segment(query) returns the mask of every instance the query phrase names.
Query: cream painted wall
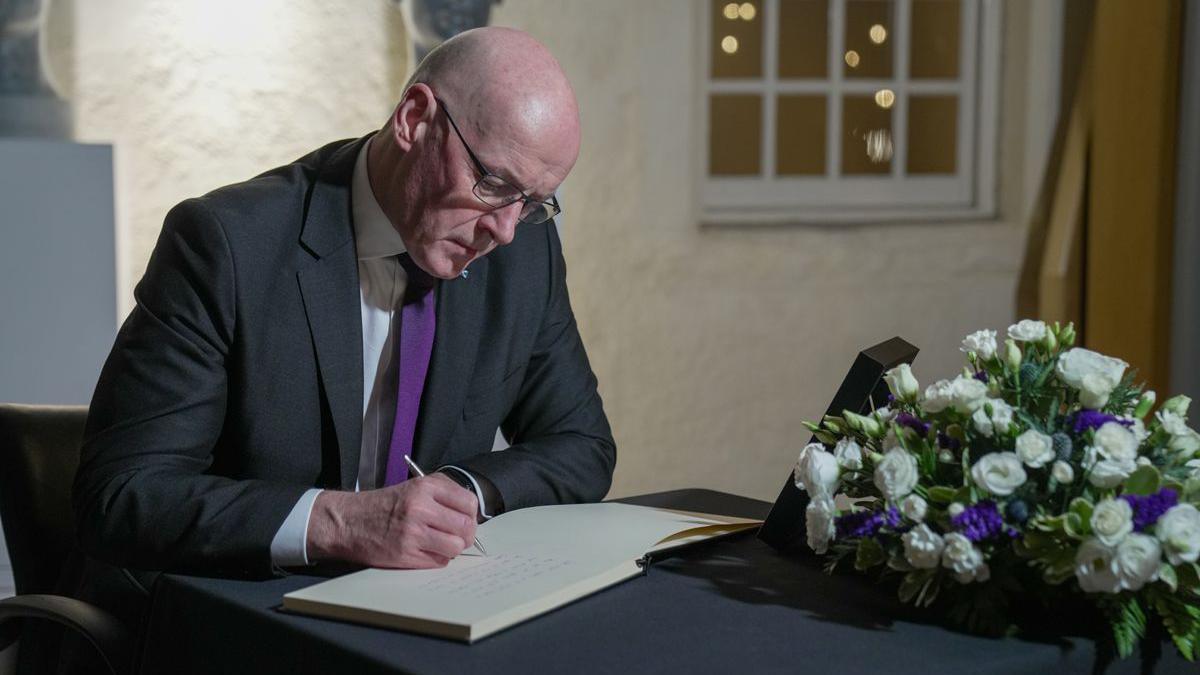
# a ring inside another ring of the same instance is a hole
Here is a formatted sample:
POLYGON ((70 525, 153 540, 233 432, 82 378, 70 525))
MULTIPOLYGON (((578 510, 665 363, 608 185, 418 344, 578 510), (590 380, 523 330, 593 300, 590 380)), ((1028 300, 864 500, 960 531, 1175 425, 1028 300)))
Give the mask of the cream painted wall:
MULTIPOLYGON (((573 0, 507 0, 497 8, 496 23, 526 28, 558 54, 580 97, 584 129, 582 156, 565 189, 565 242, 572 299, 618 442, 619 460, 612 496, 696 485, 773 499, 807 437, 800 420, 820 415, 858 349, 898 333, 924 349, 915 369, 926 380, 958 368, 960 336, 979 327, 1004 328, 1013 318, 1013 294, 1022 242, 1025 92, 1025 35, 1030 0, 1006 2, 999 218, 986 222, 706 230, 698 225, 692 177, 696 163, 693 94, 698 78, 694 0, 573 0)), ((52 33, 57 62, 68 61, 80 140, 115 142, 118 161, 124 308, 132 282, 140 277, 167 208, 187 197, 275 166, 329 140, 361 134, 383 120, 405 77, 405 44, 399 16, 384 0, 357 3, 209 0, 91 0, 60 4, 52 33)))

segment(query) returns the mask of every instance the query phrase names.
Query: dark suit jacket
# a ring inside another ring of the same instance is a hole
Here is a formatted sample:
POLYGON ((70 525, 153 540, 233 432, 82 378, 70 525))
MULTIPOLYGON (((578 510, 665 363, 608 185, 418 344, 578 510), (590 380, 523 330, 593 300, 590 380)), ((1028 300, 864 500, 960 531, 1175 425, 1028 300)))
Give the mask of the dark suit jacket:
MULTIPOLYGON (((93 557, 124 567, 259 576, 272 574, 269 546, 279 526, 305 490, 315 486, 353 490, 359 462, 363 396, 360 299, 349 194, 359 140, 333 143, 288 165, 182 203, 170 211, 145 275, 135 291, 136 307, 121 328, 92 400, 74 498, 80 544, 93 557)), ((414 460, 429 467, 453 462, 492 481, 508 510, 549 503, 595 501, 607 494, 615 461, 614 443, 569 303, 561 247, 553 223, 518 226, 515 241, 471 265, 469 277, 440 282, 436 337, 414 442, 414 460), (498 424, 513 445, 505 451, 489 452, 498 424)))

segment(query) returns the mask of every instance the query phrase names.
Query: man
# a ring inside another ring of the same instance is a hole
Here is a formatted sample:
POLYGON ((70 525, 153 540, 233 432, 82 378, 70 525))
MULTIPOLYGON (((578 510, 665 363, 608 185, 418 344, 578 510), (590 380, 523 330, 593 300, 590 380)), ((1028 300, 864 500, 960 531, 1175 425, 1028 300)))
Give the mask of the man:
POLYGON ((539 504, 600 500, 610 485, 616 450, 568 301, 563 260, 552 217, 559 209, 553 195, 578 158, 579 126, 576 100, 560 67, 544 47, 520 31, 487 27, 451 39, 422 61, 386 125, 364 139, 330 144, 291 164, 173 208, 136 294, 137 305, 121 329, 92 401, 74 496, 81 546, 92 557, 121 567, 257 576, 324 561, 397 568, 442 566, 472 544, 477 523, 500 512, 539 504), (501 452, 489 452, 498 425, 513 445, 501 452), (405 454, 438 473, 408 475, 405 454))

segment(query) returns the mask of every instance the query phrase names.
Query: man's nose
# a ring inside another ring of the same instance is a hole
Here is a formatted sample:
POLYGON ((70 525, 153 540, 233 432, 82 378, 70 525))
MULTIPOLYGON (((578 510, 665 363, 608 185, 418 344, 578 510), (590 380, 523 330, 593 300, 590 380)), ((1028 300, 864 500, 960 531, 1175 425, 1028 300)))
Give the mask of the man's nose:
POLYGON ((497 208, 489 213, 487 218, 482 221, 494 241, 501 246, 511 243, 515 235, 515 231, 523 206, 523 201, 519 200, 511 204, 497 208))

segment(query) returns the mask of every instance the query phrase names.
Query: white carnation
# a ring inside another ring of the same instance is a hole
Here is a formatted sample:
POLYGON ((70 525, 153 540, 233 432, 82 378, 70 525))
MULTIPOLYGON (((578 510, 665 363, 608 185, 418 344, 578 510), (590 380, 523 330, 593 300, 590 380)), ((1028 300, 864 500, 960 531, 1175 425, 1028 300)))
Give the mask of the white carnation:
POLYGON ((1106 459, 1123 462, 1136 460, 1138 447, 1138 442, 1135 434, 1118 422, 1105 422, 1095 434, 1093 444, 1100 456, 1106 459))
POLYGON ((943 538, 923 523, 901 536, 906 560, 914 567, 921 569, 935 569, 939 564, 945 544, 943 538))
POLYGON ((1148 535, 1135 533, 1127 536, 1117 548, 1114 562, 1117 575, 1124 590, 1139 591, 1145 584, 1157 580, 1161 562, 1161 547, 1157 539, 1148 535))
POLYGON ((842 438, 835 446, 833 453, 839 466, 843 469, 849 471, 855 471, 863 468, 862 452, 862 448, 854 439, 848 438, 842 438))
POLYGON ((1105 545, 1096 538, 1089 538, 1080 545, 1075 558, 1075 575, 1081 589, 1088 593, 1106 593, 1115 594, 1121 590, 1120 580, 1117 574, 1115 560, 1115 550, 1105 545))
POLYGON ((1051 470, 1051 475, 1054 480, 1061 484, 1070 484, 1074 479, 1074 468, 1068 463, 1060 460, 1053 463, 1051 470))
POLYGON ((986 436, 990 437, 998 433, 1003 434, 1007 432, 1011 426, 1013 418, 1013 408, 1001 399, 987 399, 984 404, 975 411, 972 416, 972 422, 978 432, 986 436), (987 413, 990 407, 991 413, 987 413))
POLYGON ((1016 453, 1023 463, 1032 468, 1040 468, 1054 460, 1055 456, 1052 438, 1048 435, 1034 429, 1029 429, 1018 436, 1015 442, 1016 453))
POLYGON ((1107 499, 1098 503, 1094 508, 1090 522, 1093 531, 1098 539, 1107 546, 1117 546, 1133 529, 1133 511, 1129 503, 1123 499, 1107 499))
POLYGON ((1082 348, 1073 348, 1060 355, 1056 365, 1056 374, 1061 381, 1081 392, 1081 402, 1088 407, 1097 408, 1103 406, 1087 405, 1096 403, 1096 399, 1101 398, 1105 400, 1111 392, 1121 380, 1128 365, 1126 362, 1082 348), (1090 400, 1082 401, 1085 396, 1090 400))
POLYGON ((959 375, 951 384, 951 395, 953 407, 962 414, 971 414, 982 406, 986 399, 987 393, 987 386, 982 382, 973 378, 959 375))
POLYGON ((996 337, 998 332, 992 330, 985 330, 977 331, 965 337, 959 350, 967 353, 972 352, 976 353, 978 358, 985 361, 991 360, 996 355, 997 345, 996 337))
POLYGON ((926 388, 921 403, 922 408, 925 412, 932 413, 941 412, 952 404, 953 400, 953 383, 948 380, 939 380, 926 388))
POLYGON ((1027 481, 1027 475, 1017 454, 1010 452, 993 452, 985 455, 979 459, 971 469, 971 475, 974 482, 977 486, 996 496, 1007 496, 1027 481))
POLYGON ((1045 338, 1047 330, 1046 323, 1039 321, 1026 319, 1020 321, 1016 324, 1010 325, 1007 332, 1009 337, 1016 341, 1029 342, 1033 342, 1040 341, 1045 338))
POLYGON ((984 561, 982 552, 972 544, 968 538, 959 533, 949 533, 944 538, 944 547, 942 553, 942 566, 953 571, 957 582, 965 584, 974 581, 986 581, 990 576, 990 570, 984 561))
POLYGON ((915 458, 903 448, 897 447, 885 453, 883 458, 876 466, 874 474, 874 483, 885 498, 890 501, 898 501, 912 492, 918 481, 918 467, 915 458))
POLYGON ((1156 527, 1157 538, 1161 542, 1168 561, 1173 565, 1196 562, 1200 556, 1200 511, 1193 505, 1185 503, 1172 507, 1158 521, 1156 527))
POLYGON ((900 510, 905 517, 914 522, 922 522, 927 512, 927 502, 921 496, 914 494, 910 494, 901 501, 900 510))
POLYGON ((811 500, 806 509, 806 526, 807 542, 810 548, 817 554, 824 554, 828 549, 828 544, 835 538, 835 518, 836 512, 833 500, 827 497, 819 497, 811 500))

